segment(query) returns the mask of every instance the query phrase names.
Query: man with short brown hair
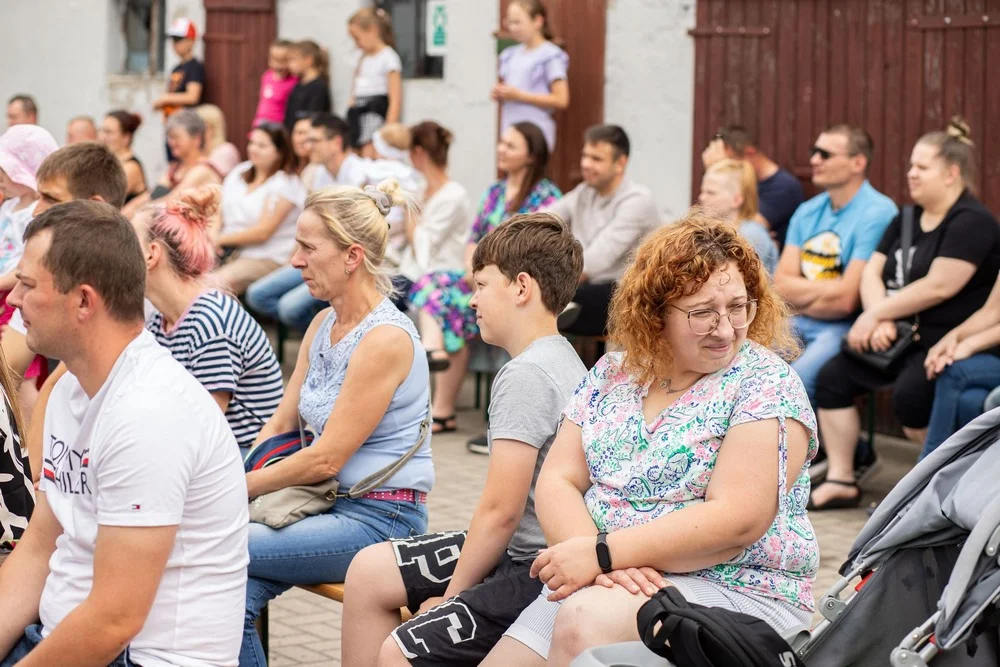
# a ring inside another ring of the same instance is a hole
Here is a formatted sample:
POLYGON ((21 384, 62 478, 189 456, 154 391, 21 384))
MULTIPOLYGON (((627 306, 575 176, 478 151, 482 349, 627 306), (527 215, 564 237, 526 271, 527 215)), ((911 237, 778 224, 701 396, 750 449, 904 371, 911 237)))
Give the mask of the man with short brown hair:
POLYGON ((7 107, 7 121, 8 127, 23 124, 37 124, 38 109, 34 98, 29 95, 23 94, 18 94, 9 99, 7 107))
POLYGON ((23 311, 31 349, 46 356, 61 358, 69 371, 55 384, 45 413, 42 475, 35 510, 22 540, 0 570, 0 655, 7 655, 2 664, 47 665, 153 665, 236 664, 244 619, 237 611, 243 603, 247 578, 247 490, 242 463, 232 431, 209 392, 144 329, 145 258, 134 228, 115 208, 101 202, 77 201, 52 208, 34 219, 25 233, 25 252, 17 268, 18 282, 7 301, 23 311))
POLYGON ((650 189, 627 179, 625 174, 630 154, 630 142, 625 130, 616 125, 597 125, 586 130, 580 164, 583 182, 547 209, 563 220, 584 247, 584 265, 578 288, 572 302, 580 310, 571 323, 563 323, 560 329, 567 333, 584 336, 601 336, 605 334, 608 309, 616 282, 623 274, 632 252, 645 235, 660 224, 660 217, 650 189))

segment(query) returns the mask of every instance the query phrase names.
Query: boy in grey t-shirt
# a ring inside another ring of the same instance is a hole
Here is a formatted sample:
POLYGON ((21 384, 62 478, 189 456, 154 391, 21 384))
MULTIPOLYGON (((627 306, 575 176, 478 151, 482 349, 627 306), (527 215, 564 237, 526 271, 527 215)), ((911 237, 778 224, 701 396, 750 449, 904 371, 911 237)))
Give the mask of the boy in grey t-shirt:
POLYGON ((346 582, 342 662, 351 664, 409 664, 413 665, 480 664, 517 616, 541 593, 541 583, 530 576, 530 565, 546 543, 534 510, 534 486, 568 401, 587 372, 572 346, 557 331, 556 318, 573 296, 582 270, 582 246, 558 217, 544 212, 513 217, 488 235, 478 245, 473 260, 476 291, 472 299, 484 341, 504 348, 513 357, 496 376, 490 408, 489 440, 491 457, 486 483, 468 531, 419 536, 368 547, 353 560, 346 582), (396 628, 401 605, 418 615, 396 628))

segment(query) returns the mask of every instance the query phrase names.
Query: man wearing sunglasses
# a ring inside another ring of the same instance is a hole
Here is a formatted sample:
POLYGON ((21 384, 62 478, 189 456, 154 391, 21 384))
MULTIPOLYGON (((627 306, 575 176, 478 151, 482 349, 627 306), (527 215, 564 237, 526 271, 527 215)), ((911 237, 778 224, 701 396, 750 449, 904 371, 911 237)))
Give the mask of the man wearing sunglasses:
POLYGON ((790 218, 797 208, 804 200, 804 194, 798 178, 772 160, 757 147, 749 130, 741 125, 730 125, 720 129, 713 137, 707 148, 701 154, 706 171, 712 164, 727 158, 747 161, 753 168, 758 181, 759 215, 770 230, 779 247, 783 247, 790 218))
POLYGON ((879 192, 867 180, 866 175, 874 145, 867 132, 861 128, 841 124, 829 127, 821 133, 811 151, 812 182, 824 192, 803 203, 791 218, 785 245, 775 276, 775 283, 779 293, 796 309, 795 326, 805 348, 802 354, 792 365, 802 379, 810 399, 815 404, 816 379, 822 366, 840 351, 842 339, 849 329, 860 305, 860 283, 864 266, 876 248, 887 226, 897 213, 897 208, 891 199, 879 192))

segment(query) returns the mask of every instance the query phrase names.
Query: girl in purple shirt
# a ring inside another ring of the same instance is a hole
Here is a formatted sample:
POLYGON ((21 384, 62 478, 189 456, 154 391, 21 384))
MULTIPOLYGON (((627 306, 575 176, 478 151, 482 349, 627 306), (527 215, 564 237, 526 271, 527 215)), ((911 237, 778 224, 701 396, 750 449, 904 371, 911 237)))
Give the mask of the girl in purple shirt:
POLYGON ((556 125, 553 112, 569 107, 569 90, 567 76, 569 56, 551 41, 553 36, 548 22, 546 9, 540 0, 512 0, 507 8, 506 29, 519 44, 506 48, 499 56, 499 81, 492 89, 491 98, 500 103, 501 132, 517 122, 531 122, 542 130, 550 151, 555 147, 556 125))

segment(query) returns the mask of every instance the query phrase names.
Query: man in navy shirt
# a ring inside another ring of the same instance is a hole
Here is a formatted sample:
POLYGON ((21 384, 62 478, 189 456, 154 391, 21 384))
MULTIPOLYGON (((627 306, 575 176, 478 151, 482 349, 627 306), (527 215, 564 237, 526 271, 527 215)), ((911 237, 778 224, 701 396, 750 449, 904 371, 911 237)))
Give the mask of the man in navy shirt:
POLYGON ((739 125, 731 125, 720 129, 701 156, 706 169, 713 163, 725 158, 745 160, 753 167, 757 177, 760 215, 768 225, 779 246, 783 247, 790 218, 797 208, 804 200, 804 195, 801 185, 795 176, 777 164, 757 148, 748 129, 739 125))

